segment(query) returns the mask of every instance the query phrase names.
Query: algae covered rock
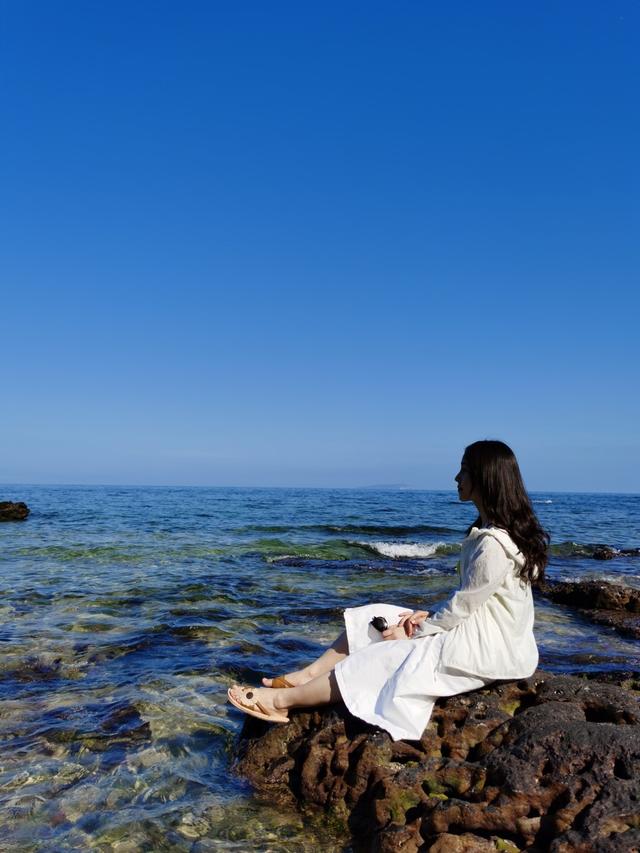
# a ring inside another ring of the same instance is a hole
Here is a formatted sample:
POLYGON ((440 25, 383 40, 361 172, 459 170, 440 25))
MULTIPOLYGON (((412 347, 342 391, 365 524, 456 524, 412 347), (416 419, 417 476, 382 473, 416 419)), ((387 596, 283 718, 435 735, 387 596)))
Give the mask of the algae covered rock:
POLYGON ((269 727, 248 717, 238 745, 236 769, 271 801, 323 812, 334 826, 341 821, 355 850, 392 851, 433 851, 498 850, 508 851, 629 850, 640 844, 640 710, 637 697, 615 686, 568 676, 554 676, 539 671, 528 680, 497 683, 488 688, 439 701, 420 742, 393 742, 387 734, 352 717, 342 705, 323 711, 293 712, 289 725, 269 727))

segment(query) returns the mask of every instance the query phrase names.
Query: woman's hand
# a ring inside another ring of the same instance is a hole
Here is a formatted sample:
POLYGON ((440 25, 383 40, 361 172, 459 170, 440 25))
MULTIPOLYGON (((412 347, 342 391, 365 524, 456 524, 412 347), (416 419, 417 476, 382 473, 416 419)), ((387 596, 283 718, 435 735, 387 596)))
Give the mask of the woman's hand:
POLYGON ((407 611, 400 614, 400 619, 397 625, 389 628, 382 632, 382 636, 384 640, 393 640, 411 638, 415 631, 417 626, 423 622, 428 616, 428 611, 407 611))
POLYGON ((416 629, 428 616, 428 611, 416 610, 418 611, 408 611, 400 614, 400 620, 397 627, 402 627, 407 637, 411 638, 413 635, 416 629))
POLYGON ((384 640, 393 640, 406 639, 407 637, 406 631, 403 625, 398 624, 398 625, 388 628, 382 632, 382 636, 384 640))

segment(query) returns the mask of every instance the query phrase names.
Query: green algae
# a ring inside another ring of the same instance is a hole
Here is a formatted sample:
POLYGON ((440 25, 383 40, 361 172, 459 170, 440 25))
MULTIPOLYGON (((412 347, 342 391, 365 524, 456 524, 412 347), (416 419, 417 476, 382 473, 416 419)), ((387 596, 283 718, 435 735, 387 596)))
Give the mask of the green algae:
POLYGON ((471 786, 469 778, 447 773, 445 776, 445 781, 446 789, 451 789, 455 794, 460 795, 467 793, 471 786))
POLYGON ((510 716, 513 717, 518 709, 521 707, 522 701, 520 698, 509 701, 504 701, 499 704, 499 708, 510 716))
POLYGON ((520 848, 510 841, 497 837, 494 841, 495 847, 497 851, 501 851, 501 853, 520 853, 520 848))
POLYGON ((431 796, 436 795, 445 795, 447 791, 447 786, 434 777, 425 777, 422 782, 422 786, 424 791, 431 796))
POLYGON ((421 796, 416 792, 410 789, 404 789, 396 788, 391 795, 388 796, 387 800, 393 822, 398 823, 405 823, 406 813, 412 808, 419 804, 422 800, 421 796))

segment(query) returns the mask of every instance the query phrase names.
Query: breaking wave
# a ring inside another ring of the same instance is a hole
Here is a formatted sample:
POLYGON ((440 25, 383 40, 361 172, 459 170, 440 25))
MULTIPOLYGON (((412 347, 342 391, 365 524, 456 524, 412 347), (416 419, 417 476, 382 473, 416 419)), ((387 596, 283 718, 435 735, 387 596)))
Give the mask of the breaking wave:
POLYGON ((458 553, 460 549, 460 545, 442 542, 420 543, 403 543, 379 541, 377 542, 362 542, 354 543, 368 551, 381 556, 394 559, 425 559, 437 555, 446 555, 458 553))

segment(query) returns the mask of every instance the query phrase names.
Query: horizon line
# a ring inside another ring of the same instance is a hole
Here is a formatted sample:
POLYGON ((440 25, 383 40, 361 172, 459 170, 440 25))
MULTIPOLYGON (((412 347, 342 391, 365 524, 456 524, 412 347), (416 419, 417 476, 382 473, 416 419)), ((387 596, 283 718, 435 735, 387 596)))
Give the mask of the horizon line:
MULTIPOLYGON (((304 490, 333 491, 339 490, 350 491, 401 491, 424 492, 439 492, 456 494, 456 489, 432 488, 408 485, 382 484, 349 486, 345 485, 340 486, 298 485, 245 485, 177 484, 112 483, 7 483, 0 483, 0 488, 19 488, 23 487, 32 488, 121 488, 144 489, 217 489, 304 490)), ((640 492, 608 490, 595 490, 527 489, 528 494, 620 495, 633 496, 640 496, 640 492)))

